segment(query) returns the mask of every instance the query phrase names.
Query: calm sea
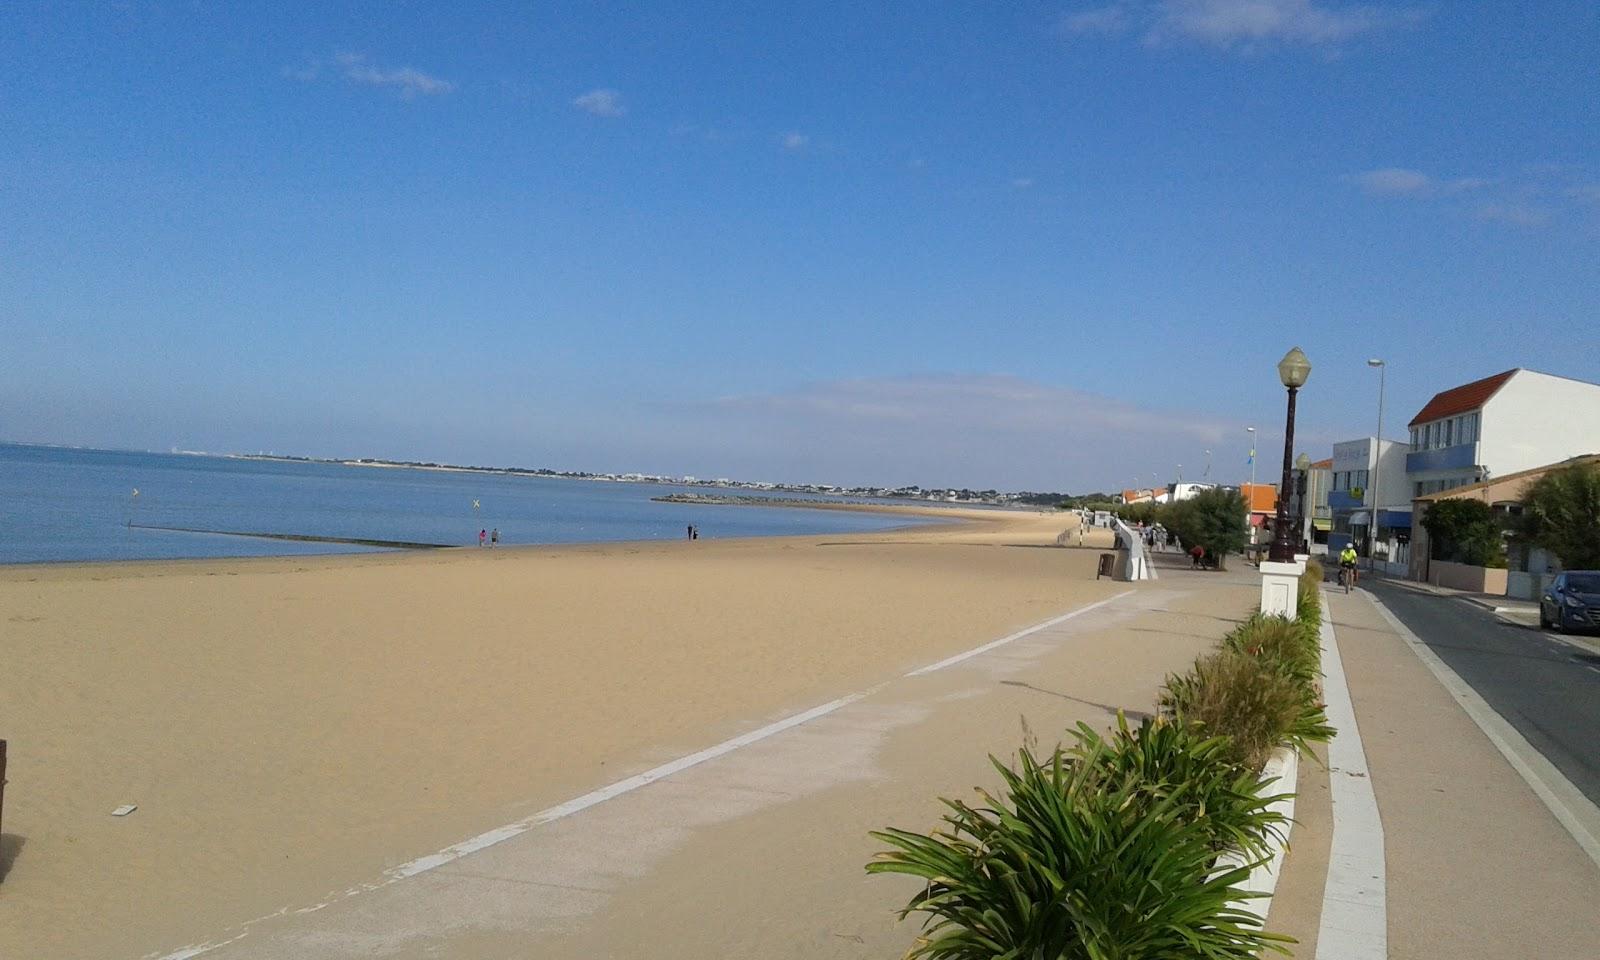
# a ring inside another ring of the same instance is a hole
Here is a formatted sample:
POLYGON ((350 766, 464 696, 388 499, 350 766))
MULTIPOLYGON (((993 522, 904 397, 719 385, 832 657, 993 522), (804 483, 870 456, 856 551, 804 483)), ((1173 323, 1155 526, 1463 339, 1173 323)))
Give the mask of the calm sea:
POLYGON ((687 524, 699 525, 702 538, 858 532, 908 525, 908 520, 860 513, 757 506, 703 506, 652 502, 651 497, 684 490, 680 487, 468 473, 0 444, 0 563, 214 557, 369 552, 371 547, 139 529, 139 525, 446 544, 475 545, 479 529, 497 527, 505 544, 538 544, 683 538, 687 524))

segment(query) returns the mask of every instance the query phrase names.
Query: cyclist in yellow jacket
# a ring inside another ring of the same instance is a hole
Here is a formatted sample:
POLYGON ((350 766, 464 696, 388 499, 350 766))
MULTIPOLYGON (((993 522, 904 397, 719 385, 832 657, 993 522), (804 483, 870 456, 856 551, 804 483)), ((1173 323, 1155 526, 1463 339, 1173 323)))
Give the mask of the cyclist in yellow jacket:
POLYGON ((1358 581, 1358 573, 1357 566, 1358 554, 1351 542, 1343 548, 1339 555, 1339 566, 1353 587, 1358 581))

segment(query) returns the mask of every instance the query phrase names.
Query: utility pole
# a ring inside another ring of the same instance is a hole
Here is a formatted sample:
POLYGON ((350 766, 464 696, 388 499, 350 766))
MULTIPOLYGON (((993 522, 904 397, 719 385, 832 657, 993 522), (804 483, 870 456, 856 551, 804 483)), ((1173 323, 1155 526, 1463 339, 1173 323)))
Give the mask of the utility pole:
POLYGON ((1375 570, 1375 550, 1380 504, 1380 496, 1379 475, 1381 466, 1384 395, 1386 375, 1386 363, 1383 359, 1373 358, 1367 361, 1367 366, 1377 368, 1380 373, 1380 388, 1378 398, 1378 421, 1377 434, 1374 441, 1374 457, 1371 481, 1372 497, 1372 506, 1368 532, 1367 554, 1369 570, 1375 570))

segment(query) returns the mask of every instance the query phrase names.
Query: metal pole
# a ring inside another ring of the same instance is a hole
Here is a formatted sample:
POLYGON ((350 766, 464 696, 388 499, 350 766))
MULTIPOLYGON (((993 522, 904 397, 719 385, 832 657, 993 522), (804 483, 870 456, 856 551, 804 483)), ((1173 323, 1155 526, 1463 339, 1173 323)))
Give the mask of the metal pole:
POLYGON ((1275 532, 1269 556, 1272 561, 1288 563, 1294 561, 1294 545, 1290 536, 1287 508, 1287 500, 1292 484, 1292 455, 1297 388, 1292 386, 1287 388, 1288 395, 1284 450, 1281 481, 1277 501, 1275 532))
MULTIPOLYGON (((1245 498, 1247 511, 1247 521, 1249 541, 1252 548, 1256 546, 1258 541, 1257 527, 1254 522, 1254 507, 1256 476, 1256 428, 1251 426, 1246 428, 1249 439, 1249 451, 1250 477, 1249 492, 1245 498)), ((1259 553, 1255 553, 1254 557, 1259 564, 1260 558, 1259 553)))
POLYGON ((1376 365, 1380 371, 1380 389, 1378 403, 1378 424, 1374 447, 1375 451, 1371 481, 1372 497, 1372 508, 1368 530, 1367 554, 1369 570, 1375 570, 1375 547, 1380 505, 1380 491, 1379 480, 1381 465, 1384 395, 1386 375, 1386 363, 1380 359, 1375 363, 1369 360, 1369 365, 1376 365))

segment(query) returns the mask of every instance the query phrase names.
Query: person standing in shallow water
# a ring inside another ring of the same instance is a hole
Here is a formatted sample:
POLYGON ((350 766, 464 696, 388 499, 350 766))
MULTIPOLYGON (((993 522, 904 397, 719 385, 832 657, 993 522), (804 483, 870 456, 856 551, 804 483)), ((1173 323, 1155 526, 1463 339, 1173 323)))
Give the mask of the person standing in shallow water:
POLYGON ((487 529, 480 529, 479 538, 479 544, 480 548, 485 546, 487 535, 487 529))
POLYGON ((491 532, 490 537, 490 542, 491 548, 497 546, 500 537, 498 528, 494 528, 491 532))

